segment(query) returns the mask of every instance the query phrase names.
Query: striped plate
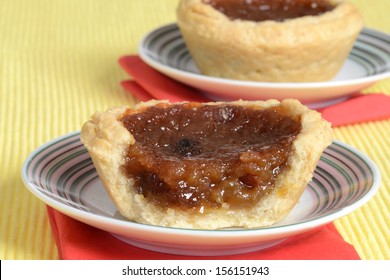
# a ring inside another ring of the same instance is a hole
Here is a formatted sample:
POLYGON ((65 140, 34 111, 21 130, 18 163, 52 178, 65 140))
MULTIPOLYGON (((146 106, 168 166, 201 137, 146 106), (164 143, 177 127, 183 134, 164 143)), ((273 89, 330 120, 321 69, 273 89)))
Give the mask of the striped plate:
POLYGON ((219 255, 241 253, 263 249, 274 245, 293 235, 308 231, 330 222, 347 214, 366 203, 378 190, 381 178, 379 171, 373 162, 365 155, 355 149, 340 142, 336 141, 326 150, 320 160, 313 179, 292 211, 283 221, 270 227, 253 229, 197 230, 170 228, 140 224, 127 220, 120 215, 106 193, 99 179, 88 153, 79 140, 79 132, 75 132, 54 140, 40 147, 28 156, 22 168, 22 178, 27 188, 36 196, 50 206, 71 217, 95 227, 109 232, 118 238, 132 245, 151 250, 168 253, 194 255, 219 255))
POLYGON ((327 82, 305 83, 274 83, 242 81, 218 78, 201 75, 195 65, 176 24, 170 24, 151 31, 142 40, 139 47, 139 54, 142 60, 157 70, 172 78, 206 92, 211 98, 216 99, 230 100, 238 98, 252 100, 276 98, 276 99, 293 98, 299 99, 312 107, 320 107, 335 102, 361 90, 384 78, 390 77, 390 35, 373 29, 364 28, 358 38, 346 62, 334 80, 327 82))

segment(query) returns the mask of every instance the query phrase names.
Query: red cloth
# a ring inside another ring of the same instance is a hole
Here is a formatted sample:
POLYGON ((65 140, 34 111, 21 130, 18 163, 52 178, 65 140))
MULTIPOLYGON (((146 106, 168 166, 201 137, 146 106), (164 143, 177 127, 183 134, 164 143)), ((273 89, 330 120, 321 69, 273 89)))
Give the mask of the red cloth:
MULTIPOLYGON (((354 248, 343 239, 333 224, 329 224, 309 233, 291 238, 281 244, 265 250, 249 253, 236 255, 212 257, 196 257, 165 254, 142 249, 123 243, 108 233, 75 220, 47 206, 50 222, 55 238, 60 258, 65 259, 179 259, 187 260, 192 259, 299 259, 344 259, 355 260, 360 258, 354 248)), ((137 56, 127 56, 120 59, 119 64, 133 77, 133 81, 123 81, 122 86, 142 101, 153 99, 167 99, 173 102, 185 100, 196 101, 208 101, 197 90, 177 82, 152 69, 137 56)), ((322 109, 323 117, 336 126, 390 118, 390 97, 382 94, 370 94, 368 95, 359 95, 344 102, 322 109)))
POLYGON ((242 254, 225 256, 209 257, 197 257, 176 255, 160 253, 138 248, 119 241, 109 233, 95 228, 71 218, 47 206, 50 222, 55 238, 60 258, 68 260, 70 259, 85 260, 104 260, 108 259, 117 260, 125 259, 130 260, 196 260, 211 259, 241 260, 245 259, 252 260, 258 259, 271 260, 288 260, 292 259, 299 260, 341 259, 356 260, 360 259, 356 251, 350 244, 346 243, 337 231, 333 224, 329 224, 314 231, 301 236, 292 238, 279 245, 265 250, 242 254))

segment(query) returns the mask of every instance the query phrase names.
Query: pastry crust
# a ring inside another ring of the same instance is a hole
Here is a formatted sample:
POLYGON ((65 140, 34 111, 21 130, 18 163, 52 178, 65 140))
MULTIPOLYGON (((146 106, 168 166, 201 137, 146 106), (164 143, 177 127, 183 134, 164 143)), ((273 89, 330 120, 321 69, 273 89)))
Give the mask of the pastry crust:
POLYGON ((270 20, 258 22, 243 20, 231 20, 226 16, 201 0, 181 0, 177 10, 177 21, 183 37, 195 63, 203 74, 217 77, 241 80, 272 82, 313 82, 330 80, 337 74, 345 61, 363 25, 363 19, 359 12, 351 3, 328 0, 336 6, 333 10, 317 16, 306 16, 287 20, 280 22, 270 20))
MULTIPOLYGON (((148 224, 172 227, 185 228, 212 229, 231 227, 240 227, 251 228, 271 225, 281 220, 287 215, 297 202, 312 176, 321 155, 325 148, 331 143, 333 138, 330 124, 322 119, 319 113, 309 109, 296 100, 285 100, 281 102, 274 100, 267 101, 235 101, 228 104, 260 109, 278 106, 284 107, 289 116, 299 116, 302 124, 301 130, 294 141, 291 155, 288 166, 279 176, 274 188, 270 193, 251 208, 233 209, 222 207, 201 213, 178 208, 163 208, 148 201, 140 194, 136 192, 133 180, 125 175, 122 168, 128 146, 135 143, 134 138, 119 120, 129 108, 125 107, 115 108, 102 113, 95 113, 91 119, 84 124, 81 131, 81 140, 89 152, 97 171, 108 193, 122 215, 137 222, 148 224)), ((146 107, 162 103, 171 104, 166 101, 151 101, 144 103, 140 103, 131 109, 133 113, 146 107)), ((207 105, 218 105, 225 104, 224 102, 211 102, 207 105)))

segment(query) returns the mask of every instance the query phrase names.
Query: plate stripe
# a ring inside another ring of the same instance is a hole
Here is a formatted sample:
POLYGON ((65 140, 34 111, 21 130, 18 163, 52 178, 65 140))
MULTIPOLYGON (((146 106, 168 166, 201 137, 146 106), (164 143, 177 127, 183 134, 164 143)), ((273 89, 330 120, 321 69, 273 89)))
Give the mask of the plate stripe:
MULTIPOLYGON (((99 201, 109 200, 108 196, 96 198, 96 200, 83 196, 84 193, 89 193, 100 183, 98 176, 88 153, 79 140, 79 133, 64 137, 43 146, 35 151, 25 165, 24 173, 29 183, 46 197, 68 207, 99 216, 103 215, 110 218, 116 219, 99 208, 99 201)), ((337 212, 342 211, 345 207, 350 206, 362 199, 369 193, 374 184, 374 172, 369 164, 357 153, 343 144, 334 142, 322 155, 311 182, 309 183, 307 191, 311 191, 314 205, 297 224, 323 218, 337 212)))
MULTIPOLYGON (((147 35, 142 42, 142 47, 149 58, 159 63, 178 69, 198 74, 200 73, 189 68, 188 66, 192 60, 191 56, 182 37, 179 29, 176 24, 171 24, 155 30, 147 35)), ((348 58, 365 68, 368 76, 385 73, 390 70, 390 36, 372 29, 364 28, 359 35, 348 58)))

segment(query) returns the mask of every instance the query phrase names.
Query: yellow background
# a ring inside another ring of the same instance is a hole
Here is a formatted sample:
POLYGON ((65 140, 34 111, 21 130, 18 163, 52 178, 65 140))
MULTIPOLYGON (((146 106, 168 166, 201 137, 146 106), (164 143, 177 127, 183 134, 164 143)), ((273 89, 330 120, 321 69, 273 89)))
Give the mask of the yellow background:
MULTIPOLYGON (((27 155, 40 145, 54 138, 79 129, 92 113, 115 105, 132 104, 136 101, 120 87, 119 82, 129 77, 117 65, 117 59, 122 55, 136 53, 138 43, 144 34, 161 25, 175 21, 175 10, 178 0, 33 0, 0 0, 0 7, 0 259, 57 259, 58 255, 47 217, 44 203, 35 198, 25 187, 20 178, 21 166, 27 155)), ((390 259, 389 205, 390 201, 389 161, 390 155, 390 120, 342 127, 335 129, 336 138, 358 148, 374 160, 382 173, 382 183, 378 194, 367 204, 351 214, 336 221, 336 226, 346 240, 354 245, 362 259, 390 259)), ((390 0, 353 0, 363 14, 367 26, 390 33, 390 0)), ((364 91, 390 93, 390 80, 385 80, 364 91)))

